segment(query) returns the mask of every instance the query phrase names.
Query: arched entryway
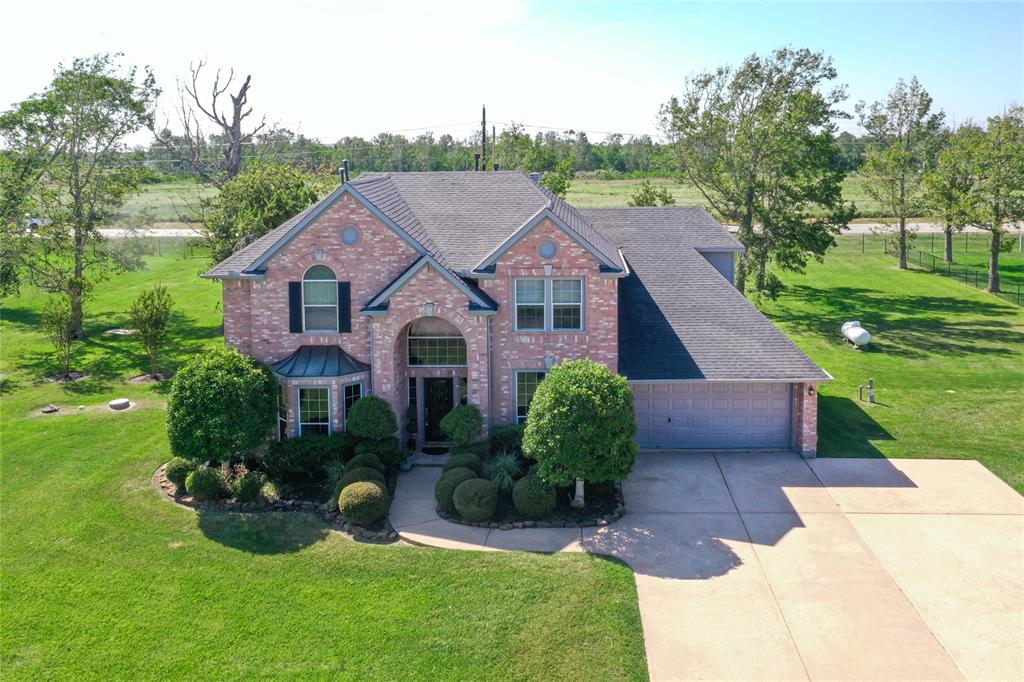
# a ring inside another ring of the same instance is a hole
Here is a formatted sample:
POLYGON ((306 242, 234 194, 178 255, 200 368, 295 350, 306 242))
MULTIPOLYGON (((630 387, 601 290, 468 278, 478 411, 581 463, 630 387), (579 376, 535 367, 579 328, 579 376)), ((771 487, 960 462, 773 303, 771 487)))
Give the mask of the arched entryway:
POLYGON ((406 389, 406 412, 405 417, 407 438, 416 440, 417 445, 446 441, 439 422, 455 406, 466 401, 468 395, 467 346, 464 336, 456 326, 444 318, 433 316, 416 318, 406 326, 396 340, 396 358, 400 358, 406 389))

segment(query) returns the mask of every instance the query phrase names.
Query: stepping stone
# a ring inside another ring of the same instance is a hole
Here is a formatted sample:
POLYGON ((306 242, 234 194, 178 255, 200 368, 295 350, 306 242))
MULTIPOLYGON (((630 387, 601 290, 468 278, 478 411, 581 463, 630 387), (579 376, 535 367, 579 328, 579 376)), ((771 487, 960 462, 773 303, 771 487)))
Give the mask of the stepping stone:
POLYGON ((112 400, 108 403, 108 407, 112 410, 124 410, 129 408, 131 404, 128 398, 124 398, 112 400))
POLYGON ((59 411, 59 407, 55 405, 51 404, 40 409, 43 414, 51 414, 55 413, 59 411))
POLYGON ((104 331, 106 334, 121 335, 129 335, 134 333, 134 330, 130 329, 122 328, 115 328, 104 331))

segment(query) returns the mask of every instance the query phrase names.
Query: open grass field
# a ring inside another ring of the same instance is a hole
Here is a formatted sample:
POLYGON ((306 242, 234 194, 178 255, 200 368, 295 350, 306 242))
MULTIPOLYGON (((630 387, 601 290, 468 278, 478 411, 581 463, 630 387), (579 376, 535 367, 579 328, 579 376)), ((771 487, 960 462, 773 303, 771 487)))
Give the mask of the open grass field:
POLYGON ((149 257, 147 271, 123 275, 100 285, 87 306, 87 340, 75 364, 91 377, 66 387, 42 379, 58 369, 39 330, 42 296, 30 293, 4 301, 0 331, 2 385, 0 526, 3 530, 0 557, 0 665, 4 679, 382 679, 646 679, 646 666, 634 581, 626 565, 587 555, 490 554, 358 544, 329 531, 315 518, 301 513, 248 514, 196 513, 165 502, 150 483, 151 474, 169 456, 164 427, 165 387, 127 383, 144 365, 143 354, 131 337, 104 335, 103 330, 127 324, 126 309, 137 294, 157 281, 167 285, 176 302, 175 337, 166 363, 172 367, 221 341, 218 286, 194 276, 209 263, 203 258, 149 257), (140 404, 124 414, 107 411, 105 401, 125 395, 140 404), (63 407, 60 416, 41 416, 38 408, 52 402, 63 407))
POLYGON ((218 190, 197 182, 189 181, 170 181, 145 185, 143 192, 128 199, 122 209, 115 217, 116 221, 135 223, 139 226, 155 223, 165 226, 182 223, 184 217, 188 217, 197 213, 201 198, 213 196, 218 190))
POLYGON ((859 253, 857 238, 847 238, 837 251, 827 256, 823 264, 810 263, 805 274, 780 273, 787 287, 777 302, 763 302, 762 309, 792 337, 812 358, 835 377, 835 381, 820 387, 819 418, 819 456, 868 456, 977 459, 1020 492, 1024 493, 1024 417, 1024 310, 987 293, 942 276, 921 270, 899 271, 892 256, 859 253), (874 335, 866 350, 855 350, 841 340, 840 325, 855 318, 874 335), (878 402, 874 404, 858 401, 858 387, 870 378, 875 379, 878 402))

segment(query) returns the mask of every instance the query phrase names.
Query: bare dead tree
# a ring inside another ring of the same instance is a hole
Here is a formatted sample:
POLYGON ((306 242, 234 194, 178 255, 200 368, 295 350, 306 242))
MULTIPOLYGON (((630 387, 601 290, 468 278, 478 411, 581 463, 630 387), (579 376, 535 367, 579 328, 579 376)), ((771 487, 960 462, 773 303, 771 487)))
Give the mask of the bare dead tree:
POLYGON ((219 187, 240 173, 244 146, 268 126, 265 116, 248 132, 243 131, 243 123, 254 111, 248 104, 248 94, 252 77, 248 74, 233 95, 230 89, 235 79, 234 69, 230 70, 223 82, 221 69, 217 69, 208 101, 200 93, 200 75, 207 62, 202 60, 195 64, 190 64, 190 82, 178 83, 179 100, 176 112, 183 132, 181 136, 168 135, 166 125, 162 131, 153 126, 152 131, 157 141, 193 170, 205 182, 219 187), (225 141, 219 144, 220 154, 212 151, 213 145, 203 125, 213 124, 225 141), (224 106, 229 99, 230 106, 224 106))

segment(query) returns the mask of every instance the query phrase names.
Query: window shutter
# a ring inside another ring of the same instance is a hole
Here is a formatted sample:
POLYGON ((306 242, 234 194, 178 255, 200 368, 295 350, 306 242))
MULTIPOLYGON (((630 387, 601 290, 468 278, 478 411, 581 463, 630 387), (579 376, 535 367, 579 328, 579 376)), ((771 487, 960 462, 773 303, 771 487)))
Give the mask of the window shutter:
POLYGON ((300 333, 303 331, 302 326, 302 282, 289 282, 289 333, 300 333))
POLYGON ((350 288, 350 283, 338 281, 338 330, 342 333, 351 333, 351 311, 350 288))

